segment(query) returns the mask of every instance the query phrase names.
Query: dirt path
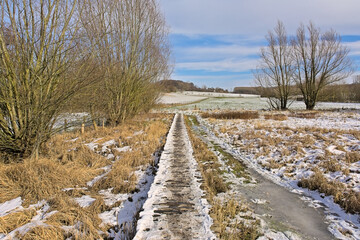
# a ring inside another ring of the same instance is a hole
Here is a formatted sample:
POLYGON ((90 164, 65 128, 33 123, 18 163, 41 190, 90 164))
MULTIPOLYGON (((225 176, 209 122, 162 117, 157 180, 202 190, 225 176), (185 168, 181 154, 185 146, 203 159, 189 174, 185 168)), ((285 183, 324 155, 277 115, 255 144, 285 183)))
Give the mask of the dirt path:
POLYGON ((197 164, 192 155, 192 149, 182 115, 177 114, 171 127, 163 153, 160 159, 158 172, 148 194, 148 198, 144 205, 144 211, 140 213, 140 217, 137 227, 137 233, 134 239, 216 239, 210 229, 212 221, 208 214, 208 205, 205 199, 202 197, 204 193, 200 188, 201 182, 201 175, 198 169, 197 164))
MULTIPOLYGON (((325 223, 325 218, 324 209, 310 207, 308 203, 300 199, 300 195, 291 192, 286 188, 276 184, 253 169, 248 165, 247 170, 252 178, 256 180, 257 184, 245 184, 239 183, 233 186, 237 192, 251 204, 251 208, 267 223, 270 228, 278 231, 285 232, 289 231, 295 233, 303 239, 336 239, 328 230, 328 224, 325 223)), ((231 154, 236 158, 241 160, 241 156, 234 153, 234 149, 216 136, 203 125, 198 127, 198 131, 202 131, 203 139, 205 141, 210 145, 221 147, 225 151, 231 154)), ((243 160, 242 162, 246 164, 243 160)))

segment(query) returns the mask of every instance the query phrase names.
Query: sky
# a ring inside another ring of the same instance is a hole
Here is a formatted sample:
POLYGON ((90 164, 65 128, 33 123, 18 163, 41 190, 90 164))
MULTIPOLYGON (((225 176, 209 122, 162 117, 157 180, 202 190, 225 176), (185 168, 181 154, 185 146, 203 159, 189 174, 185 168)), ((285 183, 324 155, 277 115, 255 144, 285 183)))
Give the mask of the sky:
MULTIPOLYGON (((175 63, 171 79, 192 82, 197 86, 220 87, 231 90, 237 86, 254 86, 252 71, 258 65, 260 48, 266 45, 265 35, 274 28, 278 20, 283 22, 289 35, 294 35, 300 24, 307 24, 311 21, 324 32, 332 29, 341 35, 343 43, 350 49, 350 57, 354 60, 355 74, 360 74, 360 0, 247 0, 159 0, 161 9, 165 16, 167 23, 170 28, 170 39, 172 47, 172 57, 175 63)), ((351 78, 346 81, 351 82, 351 78)))

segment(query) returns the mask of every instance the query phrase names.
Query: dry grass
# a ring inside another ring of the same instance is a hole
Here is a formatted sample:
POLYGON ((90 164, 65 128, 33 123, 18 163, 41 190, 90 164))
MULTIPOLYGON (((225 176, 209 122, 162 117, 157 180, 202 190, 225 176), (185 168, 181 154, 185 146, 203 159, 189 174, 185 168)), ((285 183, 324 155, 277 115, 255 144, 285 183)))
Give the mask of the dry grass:
POLYGON ((105 208, 105 204, 97 202, 98 200, 91 206, 86 208, 82 208, 72 199, 68 196, 60 193, 48 201, 52 211, 57 210, 61 210, 54 214, 47 219, 46 224, 57 228, 63 226, 74 226, 75 224, 75 229, 66 234, 71 236, 75 239, 97 239, 101 238, 98 232, 99 229, 105 231, 107 229, 102 229, 98 226, 103 222, 99 219, 98 214, 105 208))
POLYGON ((201 117, 204 118, 224 119, 258 119, 259 117, 259 113, 256 111, 231 111, 227 112, 206 112, 201 114, 201 117))
POLYGON ((360 213, 360 193, 353 191, 348 191, 343 183, 336 181, 328 181, 321 171, 315 168, 315 173, 311 177, 307 179, 301 179, 298 183, 298 187, 308 188, 311 190, 317 190, 322 193, 328 196, 332 195, 334 199, 334 202, 338 204, 348 212, 358 214, 360 213))
POLYGON ((337 160, 333 158, 326 158, 320 162, 319 167, 321 167, 325 170, 325 174, 327 172, 334 172, 341 171, 342 169, 342 164, 337 160))
POLYGON ((22 235, 21 239, 26 240, 33 240, 56 239, 64 239, 64 232, 61 228, 57 227, 49 226, 39 226, 41 227, 37 227, 33 228, 29 231, 23 236, 22 235))
MULTIPOLYGON (((240 211, 246 211, 248 210, 243 203, 239 203, 235 198, 230 198, 226 201, 222 202, 216 200, 216 194, 228 191, 228 185, 225 183, 221 174, 220 164, 216 155, 209 149, 207 145, 192 133, 190 127, 192 123, 187 116, 185 120, 187 124, 188 132, 194 151, 194 156, 198 163, 204 180, 203 188, 206 190, 208 200, 212 206, 210 214, 214 221, 212 228, 217 235, 221 239, 233 240, 238 239, 256 239, 259 235, 257 230, 259 225, 259 221, 253 221, 252 225, 247 225, 243 222, 234 221, 240 211)), ((245 167, 232 162, 237 160, 233 159, 227 160, 232 167, 236 167, 236 171, 243 172, 245 167)))
POLYGON ((249 211, 244 203, 242 204, 231 198, 222 202, 218 201, 214 201, 212 205, 211 214, 210 212, 212 218, 217 220, 213 227, 219 234, 219 239, 234 240, 242 239, 247 240, 253 240, 259 238, 259 232, 256 230, 259 224, 259 220, 252 219, 251 224, 247 224, 242 222, 233 221, 240 212, 245 212, 249 211))
POLYGON ((27 159, 20 163, 5 165, 7 164, 0 164, 0 182, 2 183, 0 187, 0 202, 7 201, 20 196, 24 199, 26 205, 37 202, 44 199, 47 199, 55 194, 65 188, 80 186, 85 186, 87 181, 100 174, 102 171, 97 168, 103 164, 96 164, 89 159, 85 159, 82 161, 69 162, 64 164, 56 159, 49 159, 41 158, 38 160, 33 160, 27 159))
POLYGON ((267 120, 271 119, 274 120, 279 121, 283 121, 288 119, 288 117, 284 114, 276 113, 278 114, 264 114, 264 118, 267 120))
POLYGON ((220 175, 221 170, 220 169, 220 164, 217 158, 212 151, 208 149, 207 145, 198 138, 196 137, 189 131, 189 135, 191 140, 194 151, 194 156, 196 160, 200 163, 199 166, 203 177, 205 182, 204 187, 206 188, 206 192, 212 197, 222 192, 227 192, 228 188, 222 177, 220 175))
POLYGON ((29 209, 31 210, 26 210, 18 212, 11 213, 2 217, 0 217, 0 233, 4 233, 6 234, 12 231, 18 227, 19 226, 29 223, 33 217, 37 214, 35 209, 29 209))
MULTIPOLYGON (((58 211, 45 220, 46 226, 39 226, 31 229, 23 236, 19 236, 23 239, 62 239, 66 238, 79 239, 101 239, 107 236, 99 235, 99 230, 106 232, 110 226, 100 227, 101 221, 97 215, 110 209, 98 193, 100 189, 113 188, 114 193, 127 193, 134 192, 137 180, 134 171, 143 165, 152 164, 154 159, 152 155, 164 144, 165 136, 169 129, 171 116, 149 114, 144 116, 135 118, 132 122, 128 122, 120 126, 112 128, 101 128, 97 131, 87 131, 81 135, 77 132, 60 134, 53 137, 42 150, 41 157, 37 160, 26 159, 22 162, 9 164, 0 163, 0 203, 13 199, 20 196, 23 200, 25 206, 45 199, 51 207, 50 211, 58 211), (106 141, 115 140, 115 145, 110 147, 110 151, 120 157, 113 163, 103 156, 101 151, 93 152, 83 144, 93 142, 96 138, 99 150, 106 141), (85 194, 89 195, 97 200, 91 206, 84 208, 80 207, 72 198, 79 197, 85 194), (99 168, 112 164, 112 169, 107 176, 98 181, 91 189, 86 183, 105 171, 99 168), (130 152, 117 152, 114 147, 130 146, 134 150, 130 152), (80 188, 85 186, 85 190, 62 191, 65 188, 80 188), (68 226, 72 228, 69 232, 63 231, 62 226, 68 226), (135 131, 139 133, 134 135, 135 131)), ((36 215, 35 210, 12 213, 0 218, 0 232, 7 233, 31 221, 32 217, 36 215)))
POLYGON ((291 112, 289 115, 289 117, 302 118, 309 119, 313 119, 317 117, 318 113, 319 112, 313 111, 308 111, 304 112, 298 111, 296 112, 291 112))
POLYGON ((345 162, 350 163, 354 163, 360 161, 360 152, 347 152, 345 156, 345 162))

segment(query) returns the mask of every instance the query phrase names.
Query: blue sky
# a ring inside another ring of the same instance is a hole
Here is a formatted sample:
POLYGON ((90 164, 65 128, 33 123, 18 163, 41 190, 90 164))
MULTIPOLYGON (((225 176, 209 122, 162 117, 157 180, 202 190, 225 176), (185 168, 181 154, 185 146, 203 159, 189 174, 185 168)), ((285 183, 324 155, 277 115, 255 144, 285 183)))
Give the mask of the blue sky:
POLYGON ((255 68, 258 63, 258 55, 260 48, 266 44, 265 36, 269 30, 273 29, 279 19, 283 21, 289 34, 293 35, 300 23, 307 24, 310 20, 323 31, 333 29, 341 34, 344 44, 350 48, 350 56, 354 61, 357 69, 355 74, 360 74, 360 0, 304 0, 300 1, 288 0, 160 0, 160 4, 171 32, 170 37, 175 64, 172 79, 192 82, 201 87, 205 85, 209 87, 222 87, 231 90, 236 86, 253 86, 251 70, 255 68))

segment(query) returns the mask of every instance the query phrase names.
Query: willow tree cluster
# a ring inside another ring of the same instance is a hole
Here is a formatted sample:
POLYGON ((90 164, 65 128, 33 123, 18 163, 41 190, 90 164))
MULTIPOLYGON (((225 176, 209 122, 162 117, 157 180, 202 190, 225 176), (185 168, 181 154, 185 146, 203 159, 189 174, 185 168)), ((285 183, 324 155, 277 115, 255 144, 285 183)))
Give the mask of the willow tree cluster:
POLYGON ((315 106, 320 94, 327 86, 341 81, 349 77, 353 71, 353 65, 349 56, 349 49, 341 43, 341 37, 333 30, 327 31, 323 33, 311 23, 306 27, 302 24, 297 30, 296 36, 290 38, 287 34, 283 23, 279 21, 273 32, 271 30, 266 37, 268 45, 261 49, 260 58, 260 64, 254 72, 255 82, 261 89, 263 94, 268 96, 270 107, 277 109, 287 109, 289 105, 291 95, 297 92, 302 95, 307 110, 312 110, 315 106))
POLYGON ((81 104, 83 109, 107 119, 111 124, 118 124, 139 112, 148 110, 159 96, 153 84, 169 73, 169 56, 168 31, 163 17, 155 0, 7 0, 0 0, 0 7, 0 151, 23 156, 31 155, 36 158, 40 146, 59 130, 54 127, 58 117, 69 104, 81 104))

